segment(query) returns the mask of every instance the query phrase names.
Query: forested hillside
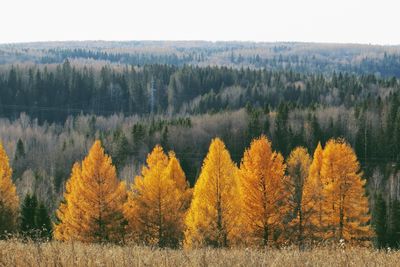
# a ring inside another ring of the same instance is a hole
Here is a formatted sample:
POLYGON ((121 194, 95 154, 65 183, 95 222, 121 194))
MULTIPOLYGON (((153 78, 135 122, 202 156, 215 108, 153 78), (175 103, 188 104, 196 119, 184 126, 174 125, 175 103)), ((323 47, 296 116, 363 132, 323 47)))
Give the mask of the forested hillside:
POLYGON ((396 211, 400 206, 396 201, 400 198, 400 70, 400 47, 287 43, 266 44, 248 43, 169 42, 72 42, 68 43, 41 43, 0 45, 0 139, 9 157, 18 194, 21 200, 29 193, 36 193, 40 202, 48 207, 54 220, 54 212, 62 199, 73 164, 82 160, 96 139, 100 140, 115 166, 117 177, 130 183, 140 174, 147 155, 159 143, 166 152, 173 149, 191 186, 200 178, 202 164, 212 139, 218 136, 224 142, 234 163, 240 165, 245 149, 249 147, 252 140, 264 134, 271 140, 273 149, 281 153, 284 158, 289 158, 293 149, 302 145, 311 155, 320 141, 324 146, 330 138, 344 138, 353 148, 361 165, 372 210, 381 205, 396 211))
POLYGON ((122 42, 112 41, 83 41, 81 42, 49 42, 10 44, 0 44, 0 64, 32 63, 39 64, 59 64, 68 59, 89 63, 101 62, 105 63, 142 66, 152 64, 165 64, 177 66, 189 65, 208 66, 216 66, 262 68, 270 70, 286 70, 291 69, 297 72, 308 73, 324 73, 328 74, 339 71, 360 74, 371 73, 386 77, 395 76, 400 78, 400 46, 390 46, 347 44, 329 44, 284 42, 266 43, 244 42, 217 42, 195 41, 126 41, 122 42))

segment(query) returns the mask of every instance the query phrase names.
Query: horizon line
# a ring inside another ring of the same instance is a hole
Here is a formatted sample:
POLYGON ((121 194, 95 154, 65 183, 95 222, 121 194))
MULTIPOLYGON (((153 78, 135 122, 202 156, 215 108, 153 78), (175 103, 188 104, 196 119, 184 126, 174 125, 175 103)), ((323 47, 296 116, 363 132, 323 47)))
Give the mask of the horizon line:
POLYGON ((0 41, 0 45, 12 45, 35 44, 57 43, 90 42, 110 42, 108 43, 117 42, 148 42, 187 43, 193 42, 216 43, 242 43, 265 44, 272 44, 276 43, 291 44, 314 44, 337 45, 351 45, 372 46, 395 47, 400 46, 400 44, 392 44, 372 43, 357 42, 315 41, 299 41, 293 40, 289 41, 285 40, 266 41, 250 40, 227 40, 187 39, 107 39, 87 39, 83 40, 75 39, 70 39, 66 40, 46 40, 24 41, 18 41, 4 42, 0 41))

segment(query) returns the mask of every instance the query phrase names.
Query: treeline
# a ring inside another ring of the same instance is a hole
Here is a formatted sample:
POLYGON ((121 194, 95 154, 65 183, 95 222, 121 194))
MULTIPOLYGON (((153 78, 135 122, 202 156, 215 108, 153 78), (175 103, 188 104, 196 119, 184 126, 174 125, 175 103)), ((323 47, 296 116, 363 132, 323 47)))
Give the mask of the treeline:
POLYGON ((343 73, 333 73, 330 77, 317 74, 302 74, 291 71, 278 71, 242 69, 235 69, 223 67, 199 67, 187 66, 179 67, 164 65, 149 65, 139 68, 126 66, 118 68, 106 65, 100 68, 86 67, 75 67, 67 60, 61 65, 42 67, 23 67, 13 66, 0 71, 0 115, 9 118, 17 118, 22 111, 43 122, 64 121, 69 114, 86 114, 109 115, 120 112, 126 115, 132 114, 197 113, 205 113, 241 109, 249 103, 256 107, 267 107, 275 111, 281 102, 303 109, 329 106, 366 107, 377 105, 396 97, 400 87, 398 80, 394 78, 382 79, 372 75, 355 76, 343 73))
POLYGON ((49 49, 46 56, 43 56, 38 63, 42 64, 61 63, 69 59, 90 59, 130 65, 141 66, 155 64, 162 64, 180 66, 194 62, 200 62, 204 61, 204 54, 195 52, 185 53, 180 55, 176 53, 166 54, 137 53, 121 53, 91 50, 81 49, 73 49, 69 50, 65 49, 49 49))
POLYGON ((382 57, 370 57, 366 56, 359 60, 347 60, 346 63, 340 62, 339 59, 310 56, 300 56, 295 54, 289 55, 279 55, 268 58, 263 58, 258 55, 245 57, 241 55, 236 55, 232 54, 230 60, 234 64, 250 65, 259 68, 263 68, 275 70, 291 70, 302 73, 320 73, 329 74, 335 72, 354 73, 352 74, 362 75, 368 73, 381 76, 382 77, 400 77, 400 54, 390 54, 384 53, 382 57))
POLYGON ((359 75, 370 73, 385 77, 400 77, 400 50, 397 46, 351 45, 307 43, 262 43, 240 42, 173 42, 139 41, 116 42, 88 41, 86 42, 51 42, 20 44, 8 44, 0 45, 0 64, 11 64, 32 62, 36 64, 59 64, 68 59, 84 62, 107 62, 111 64, 131 64, 137 66, 142 66, 150 64, 165 64, 177 66, 190 65, 208 66, 213 65, 233 67, 237 68, 245 67, 274 70, 292 70, 303 73, 318 73, 331 75, 334 71, 352 73, 359 75))
MULTIPOLYGON (((337 59, 300 55, 296 54, 286 55, 279 54, 275 51, 277 55, 266 57, 258 54, 250 55, 243 55, 239 52, 231 52, 230 56, 224 60, 235 66, 245 66, 262 69, 263 68, 271 70, 291 70, 302 73, 318 73, 329 74, 335 72, 353 73, 360 75, 367 73, 376 74, 383 77, 400 77, 400 54, 392 54, 384 53, 382 57, 365 57, 360 60, 350 60, 344 63, 337 59)), ((61 63, 68 59, 89 59, 106 61, 114 63, 142 66, 150 64, 164 64, 178 66, 182 66, 186 64, 196 65, 210 61, 210 57, 214 54, 214 51, 186 51, 180 54, 174 53, 169 54, 133 53, 118 53, 80 49, 74 49, 70 50, 62 49, 48 49, 48 54, 40 59, 40 64, 61 63)), ((229 65, 226 63, 220 65, 229 65)))
MULTIPOLYGON (((239 166, 233 162, 225 145, 219 138, 213 139, 203 163, 202 169, 194 188, 190 188, 178 159, 172 150, 167 156, 158 144, 148 156, 140 174, 135 177, 130 189, 116 177, 116 169, 102 147, 100 141, 96 141, 83 161, 74 165, 64 193, 64 198, 57 211, 57 219, 54 225, 54 238, 65 241, 76 240, 84 242, 132 242, 144 245, 175 248, 184 246, 189 248, 206 246, 221 247, 247 246, 264 247, 297 244, 300 249, 323 242, 344 240, 353 244, 367 244, 373 238, 368 205, 368 199, 365 194, 365 181, 361 175, 359 163, 353 149, 342 139, 330 139, 323 148, 319 143, 312 158, 304 147, 296 147, 286 160, 280 153, 273 150, 270 141, 264 136, 253 140, 245 152, 239 166)), ((7 185, 9 194, 2 196, 3 209, 14 216, 8 216, 8 227, 15 223, 18 210, 18 198, 11 180, 11 172, 7 157, 1 147, 1 185, 7 185)), ((35 199, 28 198, 23 207, 31 207, 35 199)))

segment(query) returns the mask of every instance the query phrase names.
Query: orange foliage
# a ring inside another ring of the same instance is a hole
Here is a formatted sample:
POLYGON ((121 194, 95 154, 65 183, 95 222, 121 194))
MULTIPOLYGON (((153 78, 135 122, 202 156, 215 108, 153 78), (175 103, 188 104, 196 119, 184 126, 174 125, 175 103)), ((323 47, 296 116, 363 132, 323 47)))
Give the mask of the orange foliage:
POLYGON ((365 181, 362 176, 357 158, 352 148, 345 142, 339 139, 333 140, 328 141, 324 150, 321 171, 321 175, 324 185, 322 193, 323 197, 323 217, 322 221, 324 229, 324 239, 333 239, 337 240, 342 239, 357 242, 363 238, 367 238, 371 236, 371 230, 368 224, 370 217, 369 212, 368 199, 365 195, 365 181))
POLYGON ((239 184, 241 199, 241 230, 243 233, 243 237, 248 245, 267 246, 269 242, 275 240, 276 236, 284 227, 283 220, 288 211, 287 200, 287 192, 285 188, 286 181, 284 160, 281 154, 273 151, 269 140, 264 136, 252 141, 250 148, 246 150, 240 166, 239 176, 239 184))
POLYGON ((185 175, 174 153, 169 153, 169 158, 164 154, 163 150, 160 146, 156 146, 147 158, 147 166, 142 167, 142 175, 136 177, 132 188, 128 195, 128 200, 124 208, 124 213, 128 221, 128 231, 132 240, 138 242, 142 242, 147 245, 157 245, 161 247, 178 247, 183 239, 183 220, 184 214, 188 207, 190 199, 190 193, 185 175))
POLYGON ((237 186, 236 175, 237 169, 235 165, 232 161, 229 153, 224 144, 218 137, 212 140, 207 156, 203 163, 201 173, 194 188, 193 199, 185 220, 186 225, 185 238, 185 245, 188 247, 195 247, 207 245, 218 247, 225 247, 233 244, 237 236, 237 226, 239 211, 239 207, 238 203, 239 197, 237 186))
POLYGON ((111 158, 105 154, 100 141, 96 141, 90 150, 88 155, 83 161, 81 166, 77 162, 73 167, 70 180, 67 183, 65 195, 65 202, 60 204, 57 214, 60 223, 55 226, 54 235, 57 240, 77 240, 85 242, 102 242, 106 241, 117 242, 123 240, 123 220, 122 209, 126 196, 125 184, 117 179, 115 167, 112 165, 111 158))

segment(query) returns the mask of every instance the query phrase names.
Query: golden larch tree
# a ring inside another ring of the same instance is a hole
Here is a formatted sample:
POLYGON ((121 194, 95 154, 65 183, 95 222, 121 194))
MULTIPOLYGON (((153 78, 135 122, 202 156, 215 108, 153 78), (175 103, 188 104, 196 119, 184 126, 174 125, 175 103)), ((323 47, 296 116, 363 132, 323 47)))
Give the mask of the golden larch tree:
POLYGON ((169 159, 165 154, 161 146, 157 145, 147 157, 147 166, 143 166, 142 171, 142 175, 135 178, 134 183, 131 190, 128 194, 128 200, 124 208, 124 212, 125 216, 128 220, 128 230, 131 240, 149 245, 156 245, 160 247, 179 247, 183 238, 183 225, 184 215, 188 207, 190 199, 190 192, 186 178, 178 160, 173 152, 169 152, 169 159))
POLYGON ((79 231, 81 231, 80 222, 83 218, 83 214, 81 209, 76 206, 80 201, 80 195, 73 193, 79 190, 79 181, 81 173, 81 167, 79 163, 75 163, 72 168, 70 179, 66 183, 64 196, 64 200, 62 200, 56 213, 57 222, 53 226, 54 231, 53 232, 54 237, 58 240, 65 241, 75 240, 78 235, 79 231), (72 216, 71 212, 75 212, 72 216))
POLYGON ((309 186, 308 179, 311 162, 311 158, 307 151, 304 147, 296 147, 290 154, 287 161, 287 171, 289 179, 288 187, 289 195, 289 202, 291 206, 291 210, 292 220, 290 224, 291 228, 291 239, 298 244, 301 249, 303 246, 306 229, 310 225, 308 220, 311 212, 307 207, 306 203, 309 196, 305 196, 308 192, 305 188, 309 186))
POLYGON ((323 197, 322 193, 323 187, 323 183, 321 175, 321 171, 323 158, 323 148, 319 142, 314 152, 312 162, 310 166, 309 171, 308 177, 304 185, 303 196, 303 205, 306 212, 308 226, 306 229, 307 237, 312 240, 320 240, 323 234, 323 226, 322 222, 323 216, 323 197))
POLYGON ((283 157, 280 153, 273 151, 270 142, 265 136, 261 136, 260 138, 253 140, 249 148, 245 152, 240 167, 238 178, 241 200, 241 216, 240 227, 243 234, 242 238, 246 241, 247 245, 264 246, 268 246, 270 241, 276 241, 276 235, 282 231, 284 218, 288 211, 287 198, 285 168, 286 168, 283 157))
POLYGON ((323 193, 324 202, 323 211, 324 238, 338 240, 342 239, 347 241, 356 242, 371 236, 371 230, 368 224, 370 220, 368 200, 365 194, 364 186, 366 182, 362 177, 358 160, 351 146, 342 139, 331 139, 326 145, 323 154, 323 158, 321 171, 322 181, 324 182, 323 193))
POLYGON ((233 244, 238 233, 236 228, 240 209, 236 175, 237 175, 237 168, 231 159, 230 155, 224 144, 218 137, 212 140, 207 156, 204 161, 200 175, 194 187, 193 198, 185 220, 186 225, 185 238, 185 243, 186 247, 199 247, 203 246, 226 247, 233 244))
POLYGON ((55 238, 61 240, 78 240, 84 242, 119 242, 123 240, 124 233, 123 205, 126 200, 126 194, 125 183, 118 180, 115 167, 112 164, 111 158, 105 154, 104 150, 101 145, 100 141, 95 141, 87 157, 83 160, 81 165, 74 164, 71 177, 67 184, 64 196, 65 200, 61 203, 57 213, 58 218, 60 222, 55 225, 55 238))
POLYGON ((0 143, 0 235, 2 235, 6 232, 11 232, 15 230, 17 225, 17 221, 19 208, 19 199, 16 190, 16 188, 12 180, 12 170, 9 163, 9 159, 5 151, 1 142, 0 143))

